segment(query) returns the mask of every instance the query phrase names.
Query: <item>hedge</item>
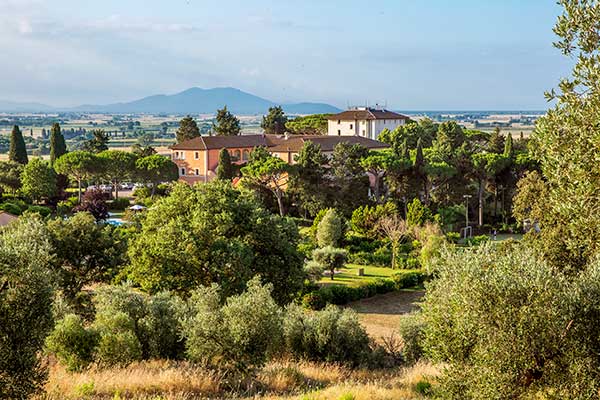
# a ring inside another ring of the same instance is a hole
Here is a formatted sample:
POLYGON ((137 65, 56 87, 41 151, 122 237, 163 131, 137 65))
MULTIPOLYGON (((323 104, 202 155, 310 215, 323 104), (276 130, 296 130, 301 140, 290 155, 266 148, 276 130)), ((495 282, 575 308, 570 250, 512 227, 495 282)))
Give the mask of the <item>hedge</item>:
POLYGON ((377 295, 414 287, 421 285, 425 281, 427 277, 425 273, 420 271, 404 271, 393 274, 390 278, 380 279, 354 287, 339 285, 326 286, 305 294, 302 298, 302 305, 306 308, 314 310, 319 310, 323 308, 328 304, 343 305, 350 302, 371 297, 377 295))

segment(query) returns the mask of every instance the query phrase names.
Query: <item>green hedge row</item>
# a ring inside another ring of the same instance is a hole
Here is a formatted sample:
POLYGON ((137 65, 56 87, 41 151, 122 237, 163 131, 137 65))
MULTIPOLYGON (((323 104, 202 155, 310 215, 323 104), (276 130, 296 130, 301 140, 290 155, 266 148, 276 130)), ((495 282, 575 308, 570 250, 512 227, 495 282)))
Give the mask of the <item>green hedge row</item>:
POLYGON ((306 294, 302 298, 302 303, 305 308, 315 310, 319 310, 323 308, 328 304, 342 305, 354 301, 371 297, 377 295, 414 287, 421 285, 425 281, 427 276, 424 272, 416 271, 399 272, 386 279, 380 279, 355 287, 339 285, 326 286, 306 294))

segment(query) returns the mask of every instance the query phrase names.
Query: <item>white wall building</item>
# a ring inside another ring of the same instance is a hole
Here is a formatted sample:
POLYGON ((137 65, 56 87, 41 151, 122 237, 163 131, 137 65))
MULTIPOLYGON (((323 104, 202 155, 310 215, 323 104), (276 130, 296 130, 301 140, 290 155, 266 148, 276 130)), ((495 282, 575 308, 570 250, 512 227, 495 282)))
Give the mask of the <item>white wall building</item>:
POLYGON ((409 117, 390 111, 383 109, 378 109, 366 107, 357 107, 328 117, 328 135, 335 136, 360 136, 376 140, 381 132, 385 129, 393 130, 402 125, 406 124, 409 119, 409 117))

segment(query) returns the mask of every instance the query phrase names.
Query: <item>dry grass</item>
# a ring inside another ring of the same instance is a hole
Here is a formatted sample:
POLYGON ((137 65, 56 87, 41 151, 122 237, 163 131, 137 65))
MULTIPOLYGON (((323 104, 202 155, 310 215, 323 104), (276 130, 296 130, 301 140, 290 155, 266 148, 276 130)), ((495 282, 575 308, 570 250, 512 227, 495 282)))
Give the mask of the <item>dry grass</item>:
POLYGON ((102 370, 93 368, 84 372, 76 373, 69 373, 62 367, 56 364, 51 367, 49 380, 46 386, 46 394, 42 398, 47 400, 70 399, 88 399, 92 400, 109 399, 179 400, 198 399, 240 398, 251 399, 309 399, 322 400, 346 398, 355 400, 366 399, 416 399, 423 398, 414 391, 415 384, 422 379, 434 380, 438 373, 434 366, 427 364, 419 364, 413 368, 378 371, 352 370, 337 365, 299 362, 274 362, 267 365, 247 388, 245 393, 232 394, 225 389, 221 383, 221 376, 186 362, 150 361, 133 364, 127 367, 102 370))

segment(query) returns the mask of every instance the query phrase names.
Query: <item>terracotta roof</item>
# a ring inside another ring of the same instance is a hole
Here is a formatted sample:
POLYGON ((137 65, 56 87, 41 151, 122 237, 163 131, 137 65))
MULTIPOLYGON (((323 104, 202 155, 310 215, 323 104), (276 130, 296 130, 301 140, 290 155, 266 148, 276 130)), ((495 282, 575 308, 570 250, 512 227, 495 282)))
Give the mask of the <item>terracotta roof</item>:
POLYGON ((370 108, 360 108, 362 109, 348 110, 341 113, 332 115, 327 118, 330 120, 372 120, 395 119, 407 120, 410 118, 404 115, 387 110, 381 110, 370 108))
POLYGON ((0 226, 5 226, 9 224, 15 220, 19 218, 18 217, 9 213, 2 211, 0 211, 0 226))
POLYGON ((316 144, 319 144, 323 152, 331 152, 337 144, 344 142, 350 144, 359 144, 370 149, 381 149, 389 147, 387 144, 368 138, 357 136, 339 136, 317 135, 290 135, 287 139, 283 136, 267 135, 268 146, 270 151, 287 152, 298 152, 303 146, 305 142, 310 141, 316 144))
POLYGON ((202 136, 195 138, 174 145, 169 148, 176 150, 204 150, 211 149, 234 148, 251 148, 268 145, 264 136, 266 135, 259 134, 255 135, 222 136, 202 136))

